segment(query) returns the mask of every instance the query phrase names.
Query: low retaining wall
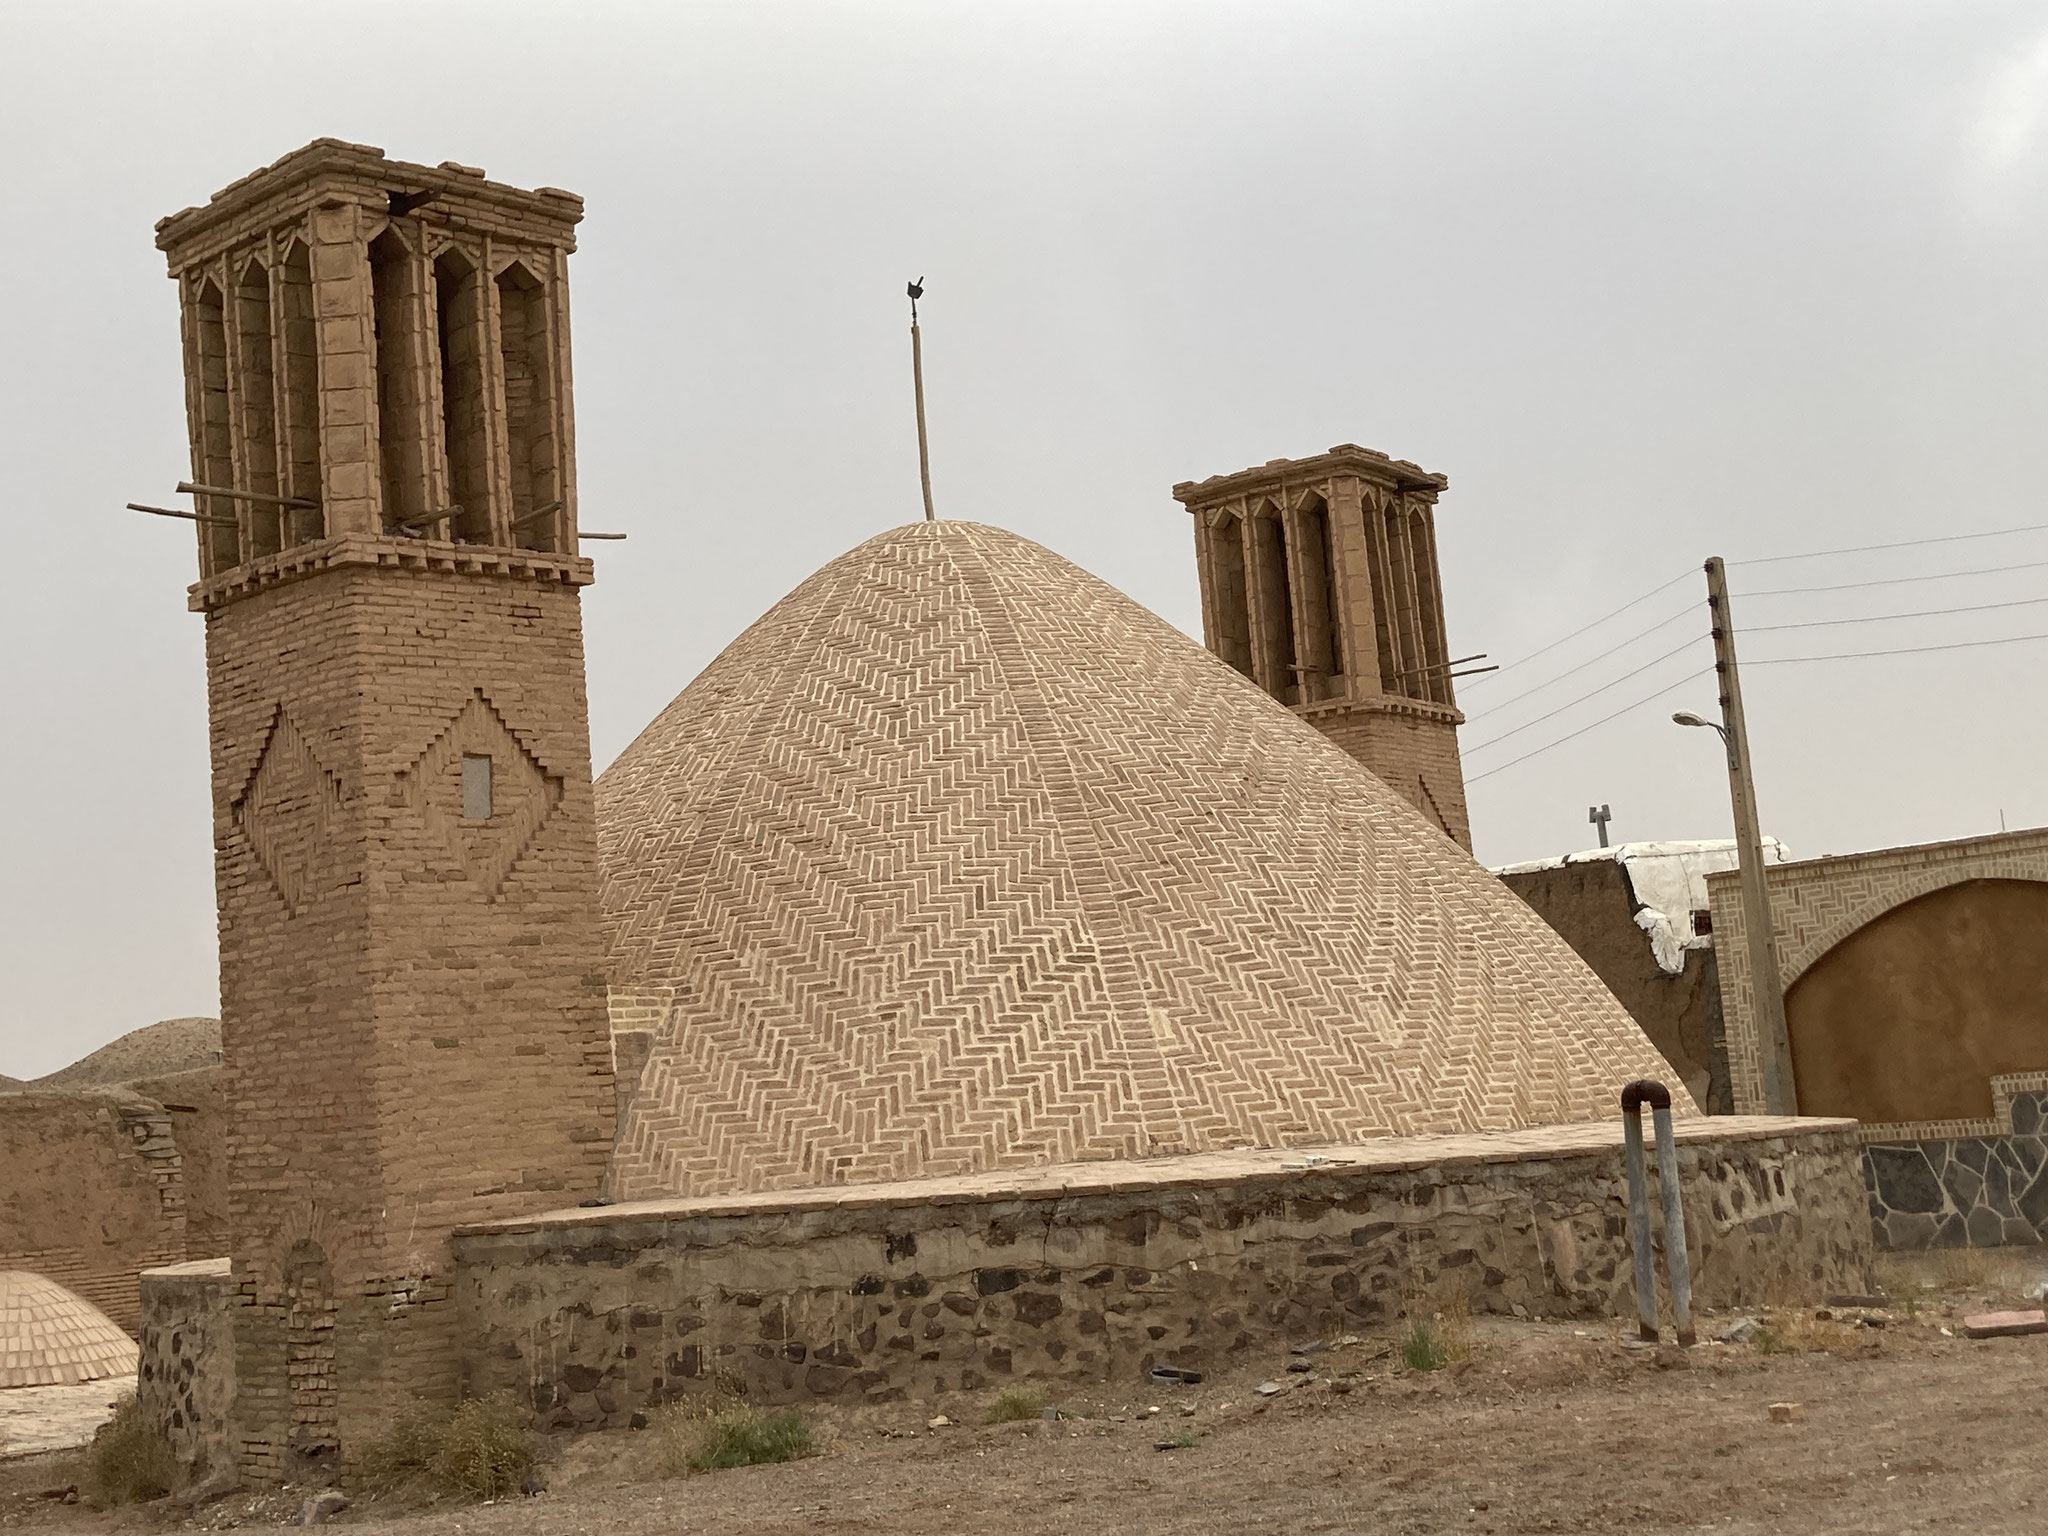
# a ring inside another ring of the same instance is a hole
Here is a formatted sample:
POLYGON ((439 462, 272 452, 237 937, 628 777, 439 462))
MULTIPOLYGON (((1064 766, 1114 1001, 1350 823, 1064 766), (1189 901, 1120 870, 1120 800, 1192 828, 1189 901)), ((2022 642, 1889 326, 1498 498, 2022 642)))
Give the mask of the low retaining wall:
MULTIPOLYGON (((1157 1365, 1206 1368, 1252 1350, 1391 1321, 1461 1293, 1474 1310, 1580 1317, 1632 1312, 1619 1120, 1512 1133, 1054 1167, 1000 1175, 570 1210, 458 1230, 455 1246, 467 1392, 518 1391, 556 1428, 614 1426, 723 1377, 758 1401, 924 1399, 1017 1378, 1136 1382, 1157 1365)), ((1717 1117, 1677 1125, 1696 1301, 1707 1308, 1868 1287, 1871 1235, 1853 1121, 1717 1117)))
POLYGON ((227 1257, 182 1263, 143 1271, 139 1281, 141 1314, 137 1396, 144 1414, 168 1436, 188 1484, 235 1470, 228 1422, 235 1389, 235 1355, 231 1308, 236 1294, 227 1257))
POLYGON ((1995 1115, 1991 1121, 1940 1126, 1953 1134, 1912 1136, 1894 1134, 1906 1127, 1864 1127, 1864 1175, 1877 1247, 1886 1251, 1919 1251, 1938 1248, 2038 1245, 2048 1240, 2048 1090, 2040 1073, 1993 1078, 1995 1115))

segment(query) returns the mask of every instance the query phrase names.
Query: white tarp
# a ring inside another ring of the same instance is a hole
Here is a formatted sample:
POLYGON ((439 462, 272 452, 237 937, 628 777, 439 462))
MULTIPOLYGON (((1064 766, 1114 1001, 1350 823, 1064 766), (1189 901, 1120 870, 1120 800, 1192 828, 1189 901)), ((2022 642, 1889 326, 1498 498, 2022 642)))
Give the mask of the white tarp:
MULTIPOLYGON (((1733 839, 1690 841, 1637 842, 1583 851, 1550 859, 1521 862, 1495 868, 1492 872, 1501 876, 1562 868, 1571 864, 1610 860, 1621 865, 1638 906, 1634 921, 1644 932, 1662 971, 1675 975, 1683 969, 1685 949, 1712 947, 1711 935, 1694 935, 1691 913, 1707 908, 1706 875, 1738 868, 1738 856, 1733 839)), ((1790 853, 1776 838, 1762 838, 1765 863, 1789 862, 1790 853)))

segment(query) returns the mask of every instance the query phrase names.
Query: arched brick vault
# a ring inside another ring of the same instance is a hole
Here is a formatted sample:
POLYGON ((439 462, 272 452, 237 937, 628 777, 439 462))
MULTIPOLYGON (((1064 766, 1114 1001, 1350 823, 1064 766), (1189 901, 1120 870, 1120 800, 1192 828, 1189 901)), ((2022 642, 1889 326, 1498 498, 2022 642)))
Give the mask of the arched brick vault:
MULTIPOLYGON (((1989 879, 2048 882, 2048 827, 1770 866, 1768 873, 1782 987, 1789 988, 1827 953, 1863 927, 1904 904, 1953 885, 1989 879)), ((1707 878, 1736 1113, 1760 1113, 1763 1109, 1756 1023, 1752 1009, 1747 927, 1740 901, 1739 876, 1730 871, 1707 878)))

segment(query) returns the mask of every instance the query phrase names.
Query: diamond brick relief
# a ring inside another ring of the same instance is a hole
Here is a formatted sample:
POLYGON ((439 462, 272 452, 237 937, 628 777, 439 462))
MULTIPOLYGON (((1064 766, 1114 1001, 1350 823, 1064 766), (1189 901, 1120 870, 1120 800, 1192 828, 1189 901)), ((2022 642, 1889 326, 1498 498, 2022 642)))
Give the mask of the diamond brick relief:
POLYGON ((341 800, 341 783, 320 762, 292 715, 280 704, 251 774, 232 807, 233 821, 285 907, 288 917, 298 916, 316 892, 315 876, 330 834, 331 819, 341 800))
POLYGON ((561 798, 563 782, 535 759, 479 688, 402 776, 404 797, 419 811, 424 824, 441 842, 488 899, 494 900, 561 798), (465 816, 464 758, 474 756, 490 758, 490 815, 482 819, 465 816))

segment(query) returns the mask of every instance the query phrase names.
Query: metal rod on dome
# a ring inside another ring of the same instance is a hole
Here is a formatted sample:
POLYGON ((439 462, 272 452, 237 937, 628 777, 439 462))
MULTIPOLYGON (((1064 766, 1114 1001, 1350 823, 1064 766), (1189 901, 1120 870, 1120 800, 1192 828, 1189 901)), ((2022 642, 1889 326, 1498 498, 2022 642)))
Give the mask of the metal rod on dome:
POLYGON ((917 302, 924 294, 923 277, 906 284, 911 306, 911 331, 915 404, 921 479, 925 518, 928 522, 935 521, 930 481, 928 447, 921 360, 921 339, 917 316, 917 302))

